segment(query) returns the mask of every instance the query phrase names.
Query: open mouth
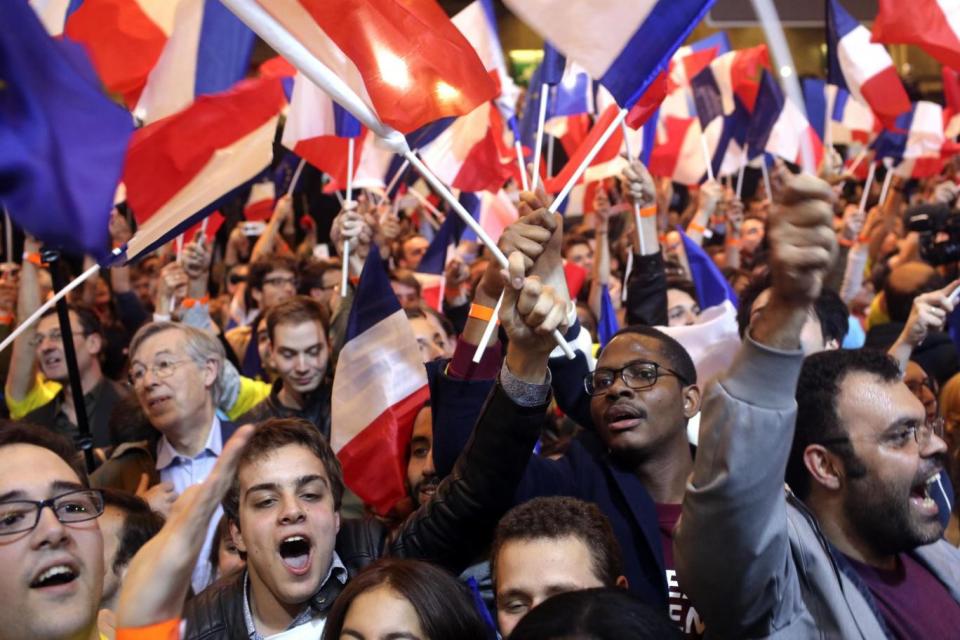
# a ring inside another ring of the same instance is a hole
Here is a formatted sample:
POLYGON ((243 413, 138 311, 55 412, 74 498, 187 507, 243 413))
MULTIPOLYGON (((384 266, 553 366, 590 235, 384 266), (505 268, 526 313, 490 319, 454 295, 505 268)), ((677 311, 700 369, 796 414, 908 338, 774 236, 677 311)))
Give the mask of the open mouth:
POLYGON ((301 535, 291 535, 281 541, 278 551, 284 565, 293 573, 297 575, 303 575, 309 570, 311 562, 311 553, 312 549, 309 539, 301 535))
POLYGON ((43 366, 49 368, 55 367, 60 365, 63 359, 57 355, 50 355, 42 359, 43 366))
POLYGON ((156 397, 152 398, 147 401, 148 408, 153 409, 160 409, 164 407, 166 402, 171 398, 165 396, 160 397, 156 397))
POLYGON ((77 571, 72 567, 65 564, 50 567, 39 574, 30 584, 30 588, 39 588, 39 589, 64 585, 72 583, 79 577, 77 571))
POLYGON ((604 414, 605 421, 611 433, 615 433, 625 431, 639 426, 647 417, 646 412, 642 409, 632 407, 624 405, 610 407, 604 414))
POLYGON ((939 512, 939 508, 935 501, 931 496, 931 491, 933 486, 937 481, 939 477, 939 471, 928 477, 925 481, 913 487, 910 496, 910 502, 922 512, 929 515, 935 515, 939 512))
POLYGON ((418 489, 419 494, 423 497, 432 497, 436 492, 439 482, 439 481, 435 480, 427 481, 421 483, 418 489))

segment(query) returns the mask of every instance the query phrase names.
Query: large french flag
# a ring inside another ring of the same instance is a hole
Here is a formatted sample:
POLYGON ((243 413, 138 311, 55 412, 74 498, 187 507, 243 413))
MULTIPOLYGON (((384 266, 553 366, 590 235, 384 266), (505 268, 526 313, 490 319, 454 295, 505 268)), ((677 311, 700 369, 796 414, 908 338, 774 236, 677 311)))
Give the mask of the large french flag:
POLYGON ((269 165, 273 156, 273 144, 280 113, 286 102, 280 80, 274 77, 241 82, 228 92, 202 97, 184 111, 135 131, 128 152, 123 177, 127 192, 127 200, 140 227, 126 248, 127 259, 132 258, 194 224, 196 214, 225 194, 253 178, 269 165))
POLYGON ((466 115, 458 118, 432 141, 420 147, 419 153, 424 162, 442 182, 464 191, 499 190, 511 175, 515 160, 514 152, 503 144, 504 129, 501 115, 492 102, 488 102, 466 115))
MULTIPOLYGON (((603 134, 618 115, 619 107, 615 104, 611 104, 599 115, 590 132, 557 175, 545 180, 543 185, 547 191, 553 193, 560 191, 573 175, 575 171, 597 143, 603 134)), ((622 131, 617 128, 593 159, 590 165, 581 177, 579 181, 590 182, 619 174, 626 165, 626 161, 619 154, 624 141, 622 131)))
POLYGON ((750 160, 765 152, 778 156, 794 164, 801 164, 801 139, 807 136, 814 154, 815 165, 820 166, 824 152, 822 142, 801 109, 791 101, 783 96, 782 91, 770 72, 764 71, 753 117, 750 121, 747 136, 750 160))
POLYGON ((392 290, 377 248, 372 247, 363 269, 348 320, 345 343, 339 357, 333 384, 331 445, 341 462, 346 485, 378 513, 385 514, 406 495, 406 456, 415 416, 429 397, 426 373, 415 337, 409 323, 392 290))
POLYGON ((907 5, 897 0, 878 0, 879 10, 873 25, 872 42, 895 44, 914 44, 922 49, 945 65, 955 68, 960 68, 960 3, 955 0, 913 0, 907 5))
POLYGON ((896 117, 910 110, 911 104, 887 50, 882 45, 871 43, 871 33, 852 17, 837 0, 827 0, 827 18, 828 82, 848 90, 854 98, 867 104, 888 127, 896 117))
MULTIPOLYGON (((295 78, 292 98, 281 140, 281 144, 320 170, 332 176, 338 184, 345 184, 347 178, 348 148, 350 138, 358 139, 365 133, 360 124, 351 114, 334 102, 328 95, 302 74, 298 73, 295 78)), ((360 161, 363 148, 362 142, 355 142, 354 163, 352 169, 355 174, 360 161)))
POLYGON ((253 32, 217 0, 181 0, 169 3, 177 6, 173 30, 147 80, 134 112, 146 124, 187 108, 198 96, 224 92, 246 76, 255 38, 253 32))
POLYGON ((570 59, 582 65, 590 75, 608 89, 622 107, 629 108, 642 95, 663 69, 666 63, 713 4, 714 0, 594 0, 590 2, 572 2, 568 0, 504 0, 510 9, 570 59))
POLYGON ((869 142, 870 138, 882 128, 872 111, 865 105, 853 99, 848 91, 827 83, 820 79, 803 79, 802 84, 807 114, 814 129, 822 139, 826 140, 828 126, 832 143, 839 144, 848 144, 854 141, 865 143, 869 142))
POLYGON ((894 128, 882 131, 872 145, 878 158, 891 158, 898 162, 904 159, 938 158, 946 140, 943 127, 943 108, 938 104, 926 101, 916 101, 909 112, 897 118, 894 128))
MULTIPOLYGON (((82 2, 71 2, 65 7, 61 4, 65 21, 62 34, 86 47, 101 80, 108 91, 121 96, 130 109, 135 106, 146 83, 148 75, 159 59, 174 28, 178 2, 169 0, 82 0, 82 2)), ((50 14, 60 13, 51 7, 50 14)), ((55 26, 51 33, 58 35, 55 26)))
POLYGON ((349 86, 353 93, 376 114, 379 121, 405 134, 443 117, 464 115, 497 95, 497 83, 487 72, 474 50, 436 2, 399 2, 391 0, 256 0, 254 4, 274 18, 287 33, 349 86))

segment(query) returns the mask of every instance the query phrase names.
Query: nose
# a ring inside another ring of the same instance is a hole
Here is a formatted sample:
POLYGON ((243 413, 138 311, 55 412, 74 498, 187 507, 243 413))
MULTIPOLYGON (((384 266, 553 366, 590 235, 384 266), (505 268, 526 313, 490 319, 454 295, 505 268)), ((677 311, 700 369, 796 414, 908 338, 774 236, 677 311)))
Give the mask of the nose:
POLYGON ((619 372, 615 377, 612 385, 608 389, 606 396, 609 401, 613 402, 622 397, 632 397, 635 395, 635 391, 624 382, 622 372, 619 372))
POLYGON ((292 496, 287 496, 283 498, 281 513, 281 523, 285 524, 289 524, 302 522, 305 518, 302 508, 298 500, 292 496))
POLYGON ((436 475, 436 471, 432 454, 432 447, 429 453, 428 453, 425 461, 425 465, 423 469, 423 475, 427 478, 431 478, 436 475))
POLYGON ((935 433, 931 433, 928 441, 921 449, 920 453, 921 457, 932 457, 942 455, 946 452, 948 448, 943 438, 935 433))
POLYGON ((40 510, 39 519, 37 525, 32 534, 32 545, 36 548, 58 548, 66 544, 69 540, 67 528, 59 521, 52 507, 45 506, 40 510))

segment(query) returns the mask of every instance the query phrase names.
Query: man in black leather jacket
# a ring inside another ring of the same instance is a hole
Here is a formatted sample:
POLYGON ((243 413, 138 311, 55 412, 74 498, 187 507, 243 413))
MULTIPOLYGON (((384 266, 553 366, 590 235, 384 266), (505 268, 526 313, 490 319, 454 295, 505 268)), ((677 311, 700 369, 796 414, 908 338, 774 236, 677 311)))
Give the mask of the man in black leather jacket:
MULTIPOLYGON (((348 578, 384 554, 432 561, 458 574, 490 540, 497 521, 512 504, 513 494, 532 451, 547 408, 549 392, 548 357, 554 345, 550 332, 567 318, 565 304, 552 289, 535 278, 523 278, 522 256, 516 254, 511 263, 511 286, 507 287, 499 319, 511 340, 500 376, 482 411, 471 440, 432 498, 392 531, 376 519, 340 519, 338 509, 341 482, 336 465, 318 465, 326 456, 320 452, 304 457, 304 446, 286 441, 253 459, 241 459, 234 495, 239 496, 232 508, 229 495, 224 506, 233 530, 247 552, 248 570, 209 587, 186 606, 187 638, 258 638, 308 623, 316 630, 348 578), (266 536, 249 531, 250 522, 262 523, 259 511, 274 513, 266 536), (272 540, 273 547, 266 550, 252 538, 272 540), (283 613, 267 608, 276 602, 283 613), (311 594, 298 602, 296 594, 311 594), (251 544, 243 537, 247 526, 251 544)), ((277 429, 269 421, 260 428, 277 429)))

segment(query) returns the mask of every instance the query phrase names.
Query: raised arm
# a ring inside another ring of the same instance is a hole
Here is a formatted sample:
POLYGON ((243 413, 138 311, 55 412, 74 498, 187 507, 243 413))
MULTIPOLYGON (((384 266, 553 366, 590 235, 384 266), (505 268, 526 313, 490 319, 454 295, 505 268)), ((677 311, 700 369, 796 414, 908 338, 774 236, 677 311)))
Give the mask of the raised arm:
MULTIPOLYGON (((30 344, 36 334, 35 324, 28 328, 14 341, 12 354, 5 387, 5 393, 8 405, 23 400, 35 382, 36 364, 34 347, 30 344)), ((17 303, 17 325, 23 322, 41 306, 38 271, 40 267, 32 259, 26 259, 22 262, 17 303)), ((40 242, 28 235, 24 242, 24 254, 28 256, 39 256, 40 242)))
POLYGON ((789 626, 803 608, 800 585, 790 553, 783 483, 796 414, 795 387, 802 360, 799 336, 810 306, 820 293, 822 281, 836 253, 836 238, 832 227, 831 192, 827 184, 808 175, 791 178, 771 216, 771 235, 773 288, 768 306, 758 315, 734 364, 705 394, 698 451, 683 503, 682 515, 673 546, 680 582, 716 637, 762 637, 789 626))

